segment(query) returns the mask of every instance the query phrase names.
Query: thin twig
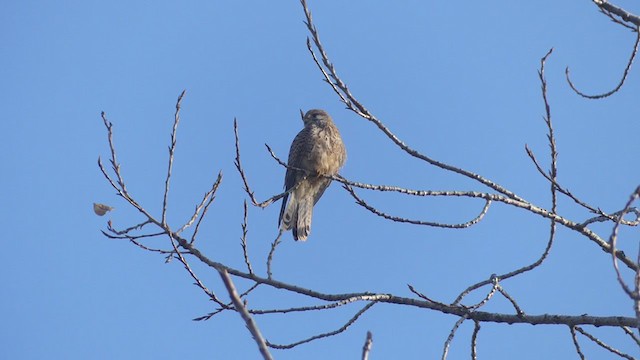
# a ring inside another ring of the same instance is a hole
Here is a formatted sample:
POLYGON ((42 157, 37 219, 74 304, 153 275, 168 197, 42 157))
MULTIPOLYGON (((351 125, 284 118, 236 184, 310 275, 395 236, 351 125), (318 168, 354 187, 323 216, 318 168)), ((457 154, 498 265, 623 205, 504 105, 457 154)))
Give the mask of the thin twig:
MULTIPOLYGON (((556 191, 557 177, 557 151, 554 132, 552 124, 551 110, 547 95, 547 84, 545 74, 545 67, 547 59, 554 52, 552 47, 540 61, 540 69, 538 73, 541 84, 541 92, 545 107, 545 115, 544 119, 548 129, 548 137, 550 152, 551 164, 551 168, 549 172, 549 176, 551 183, 550 187, 552 202, 551 213, 557 213, 557 195, 556 191)), ((552 218, 550 221, 550 231, 548 245, 540 260, 536 265, 537 268, 546 258, 553 244, 555 238, 556 228, 556 221, 552 218)))
POLYGON ((472 360, 476 360, 477 358, 477 339, 479 332, 481 328, 480 322, 476 321, 474 321, 474 330, 472 334, 471 341, 471 358, 472 360))
POLYGON ((100 157, 98 159, 98 165, 103 175, 114 189, 116 190, 117 194, 123 198, 146 217, 153 223, 158 222, 153 219, 150 213, 149 213, 129 195, 126 185, 121 174, 121 169, 117 159, 115 147, 113 140, 113 124, 107 120, 105 112, 102 112, 101 115, 103 122, 107 130, 108 141, 111 154, 110 164, 112 164, 112 168, 117 180, 113 180, 104 167, 100 157))
POLYGON ((575 326, 575 329, 583 335, 604 349, 605 349, 621 357, 625 358, 629 360, 635 360, 635 358, 612 347, 584 330, 579 326, 575 326))
MULTIPOLYGON (((613 228, 609 241, 612 252, 612 259, 614 268, 616 272, 618 282, 629 297, 636 302, 636 309, 638 309, 638 303, 640 300, 640 270, 636 270, 636 282, 635 291, 632 290, 624 281, 620 272, 618 264, 618 260, 615 255, 616 244, 618 236, 618 232, 621 220, 634 202, 640 198, 640 186, 638 186, 632 194, 618 218, 613 228)), ((640 320, 640 311, 637 315, 640 320)), ((638 261, 640 263, 640 251, 638 261)))
POLYGON ((498 285, 497 289, 512 305, 516 311, 516 313, 520 316, 524 316, 525 314, 524 312, 517 303, 513 297, 511 297, 501 285, 498 285))
POLYGON ((463 322, 467 319, 467 315, 465 314, 466 315, 460 317, 456 322, 450 332, 444 344, 443 353, 441 358, 442 360, 446 360, 451 343, 452 342, 457 331, 457 330, 463 322))
POLYGON ((253 271, 250 260, 249 260, 247 243, 248 225, 248 212, 247 203, 244 199, 243 206, 244 215, 243 218, 242 229, 241 246, 243 251, 243 255, 246 266, 247 264, 247 269, 250 274, 253 274, 253 271))
MULTIPOLYGON (((240 175, 243 182, 243 188, 249 197, 253 205, 257 207, 264 208, 268 206, 274 202, 282 198, 286 195, 297 189, 301 182, 300 182, 293 187, 288 190, 284 192, 274 196, 262 202, 258 201, 250 187, 241 162, 240 153, 240 149, 238 129, 237 122, 234 118, 234 125, 235 145, 236 155, 235 159, 234 164, 240 175)), ((284 163, 284 166, 288 168, 296 169, 298 168, 290 167, 284 163)), ((267 144, 267 148, 271 151, 268 145, 267 144)))
POLYGON ((572 193, 567 189, 561 186, 558 182, 553 180, 542 168, 538 162, 532 150, 525 144, 525 149, 529 157, 533 162, 538 172, 554 186, 556 190, 567 196, 579 205, 592 212, 597 213, 598 211, 596 208, 590 205, 579 199, 572 193))
POLYGON ((273 278, 272 277, 272 272, 271 267, 273 256, 278 245, 280 244, 283 232, 280 228, 278 235, 272 244, 267 260, 267 274, 269 279, 273 278))
MULTIPOLYGON (((497 289, 499 285, 497 280, 494 280, 493 283, 492 289, 487 294, 481 301, 473 305, 469 306, 464 306, 467 308, 472 311, 477 309, 485 305, 493 296, 497 290, 497 289)), ((498 278, 493 277, 496 279, 498 278)))
POLYGON ((313 306, 297 307, 285 309, 270 309, 266 310, 252 309, 249 310, 250 313, 258 315, 270 314, 274 314, 278 313, 283 314, 287 313, 296 312, 317 311, 331 309, 350 304, 355 302, 362 301, 376 301, 385 300, 389 296, 386 294, 379 294, 375 295, 365 295, 357 296, 349 298, 328 304, 322 305, 313 306))
MULTIPOLYGON (((212 317, 225 310, 231 309, 235 309, 233 307, 233 302, 230 301, 229 303, 225 304, 225 306, 220 308, 213 312, 209 313, 206 315, 196 318, 193 319, 193 321, 199 321, 208 320, 212 317)), ((258 283, 254 283, 253 285, 244 292, 239 295, 240 299, 244 298, 250 293, 257 288, 260 284, 258 283)))
POLYGON ((278 349, 290 349, 302 344, 311 342, 312 341, 336 335, 343 332, 349 328, 359 317, 372 307, 377 302, 370 302, 360 310, 348 321, 344 325, 338 329, 334 331, 324 333, 312 336, 306 339, 293 343, 284 345, 280 344, 275 344, 267 341, 267 346, 278 349))
POLYGON ((445 307, 449 306, 441 302, 436 301, 428 297, 422 293, 417 291, 413 286, 408 284, 408 288, 411 289, 409 290, 421 298, 430 302, 432 302, 435 304, 437 304, 444 307, 445 307))
POLYGON ((583 222, 582 225, 585 226, 595 222, 603 222, 610 221, 615 222, 619 220, 622 225, 630 226, 634 227, 640 225, 640 209, 634 207, 627 209, 627 213, 632 213, 636 216, 634 220, 627 220, 623 218, 619 218, 622 213, 622 210, 610 214, 605 213, 600 209, 596 212, 601 215, 589 219, 583 222))
MULTIPOLYGON (((195 226, 194 231, 191 237, 190 243, 192 244, 195 242, 201 223, 204 219, 210 206, 213 202, 215 198, 215 194, 220 186, 223 176, 221 170, 218 174, 217 178, 209 192, 207 193, 209 197, 207 202, 202 210, 202 213, 198 219, 195 226)), ((196 208, 196 212, 194 215, 198 213, 196 208)), ((206 199, 206 194, 205 197, 206 199)), ((204 197, 203 200, 204 202, 204 197)))
POLYGON ((622 77, 619 82, 615 88, 605 93, 594 95, 589 95, 584 93, 577 89, 573 83, 570 78, 570 71, 568 66, 565 71, 566 79, 569 85, 574 92, 584 98, 591 99, 600 99, 605 98, 614 94, 620 90, 624 84, 627 78, 632 65, 635 58, 638 52, 639 47, 640 43, 640 31, 636 30, 637 34, 635 43, 631 54, 623 73, 622 77))
POLYGON ((193 224, 200 214, 200 212, 204 210, 203 215, 198 222, 194 231, 196 234, 201 221, 205 214, 208 207, 213 201, 215 197, 215 194, 222 180, 222 171, 220 171, 217 176, 217 178, 214 182, 210 190, 206 192, 201 201, 195 208, 194 212, 191 217, 176 233, 180 233, 188 228, 193 224))
POLYGON ((362 359, 363 360, 368 360, 369 358, 369 353, 370 353, 373 341, 372 337, 372 333, 369 331, 367 331, 367 334, 365 342, 363 346, 362 359))
POLYGON ((468 222, 456 224, 450 224, 417 220, 399 217, 387 214, 370 205, 357 195, 351 186, 347 185, 342 185, 356 201, 356 203, 376 215, 395 222, 399 222, 435 227, 456 229, 467 228, 480 222, 486 214, 491 204, 491 200, 487 200, 483 208, 478 216, 468 222))
POLYGON ((178 249, 175 240, 170 236, 171 243, 174 249, 174 253, 175 255, 183 265, 184 267, 195 282, 194 284, 202 290, 209 298, 215 302, 224 309, 229 309, 229 307, 220 300, 217 297, 212 291, 208 289, 191 268, 191 267, 184 257, 178 249))
POLYGON ((187 90, 183 90, 178 99, 176 103, 176 109, 174 117, 174 121, 171 136, 171 142, 169 148, 169 158, 168 163, 167 174, 165 180, 162 213, 161 218, 161 222, 164 226, 166 222, 167 202, 170 184, 171 173, 174 159, 175 149, 177 142, 176 136, 180 118, 179 114, 180 114, 181 103, 184 96, 187 90))
POLYGON ((630 328, 623 326, 622 325, 622 330, 630 337, 631 337, 634 342, 640 347, 640 339, 630 328))
POLYGON ((123 230, 116 230, 112 228, 110 223, 109 222, 109 227, 108 229, 112 232, 118 235, 123 235, 127 234, 132 231, 141 229, 145 226, 151 223, 149 220, 144 221, 144 222, 134 225, 123 230))
POLYGON ((582 352, 581 347, 578 341, 577 336, 575 329, 577 327, 573 326, 569 326, 570 331, 572 338, 573 343, 575 347, 577 353, 580 357, 581 360, 585 360, 586 358, 584 354, 582 352))

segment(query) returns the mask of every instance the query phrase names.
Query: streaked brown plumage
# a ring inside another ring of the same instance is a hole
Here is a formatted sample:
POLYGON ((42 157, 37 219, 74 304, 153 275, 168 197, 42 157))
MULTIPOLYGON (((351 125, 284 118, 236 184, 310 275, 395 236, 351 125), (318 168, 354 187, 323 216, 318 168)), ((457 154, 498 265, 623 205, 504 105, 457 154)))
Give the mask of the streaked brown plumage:
POLYGON ((313 207, 330 184, 332 180, 322 175, 335 176, 346 160, 346 151, 339 132, 329 115, 323 110, 314 109, 309 111, 303 116, 304 127, 297 135, 291 145, 288 161, 288 165, 305 171, 288 168, 285 177, 285 191, 297 186, 293 191, 284 197, 280 213, 279 222, 281 229, 285 231, 291 229, 295 240, 305 241, 310 232, 313 207))

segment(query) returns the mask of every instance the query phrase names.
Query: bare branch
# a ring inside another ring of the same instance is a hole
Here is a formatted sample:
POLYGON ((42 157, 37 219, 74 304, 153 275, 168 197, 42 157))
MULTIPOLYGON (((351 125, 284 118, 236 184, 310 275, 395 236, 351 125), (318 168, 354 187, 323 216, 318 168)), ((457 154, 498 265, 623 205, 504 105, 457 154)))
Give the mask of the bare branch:
POLYGON ((204 256, 200 251, 178 236, 175 237, 178 243, 205 264, 218 270, 226 269, 229 274, 250 280, 276 288, 325 301, 338 301, 361 296, 376 296, 376 302, 381 302, 395 304, 401 304, 440 311, 440 312, 460 316, 467 314, 470 320, 487 321, 501 323, 554 324, 608 326, 621 326, 638 327, 638 319, 619 316, 604 317, 583 315, 575 316, 546 314, 542 315, 528 315, 521 317, 516 315, 491 313, 476 311, 469 313, 465 307, 459 306, 443 306, 432 302, 386 294, 377 294, 368 292, 358 293, 328 294, 285 283, 271 278, 263 278, 254 274, 246 273, 211 260, 204 256))
POLYGON ((499 286, 498 282, 498 278, 494 274, 492 277, 492 281, 493 285, 492 288, 486 296, 479 302, 473 305, 469 306, 465 306, 469 311, 473 311, 485 305, 493 296, 497 290, 498 286, 499 286))
MULTIPOLYGON (((470 320, 512 323, 581 325, 612 326, 624 326, 637 327, 637 319, 621 317, 604 317, 580 316, 547 315, 527 316, 521 317, 516 315, 498 314, 477 311, 470 313, 464 306, 447 306, 429 301, 424 301, 385 294, 361 293, 339 294, 326 294, 285 283, 269 278, 263 278, 256 275, 240 271, 211 260, 205 256, 188 241, 161 224, 132 199, 127 193, 121 192, 123 197, 147 216, 149 222, 159 227, 174 239, 184 249, 196 257, 203 263, 218 270, 224 269, 232 275, 251 280, 258 284, 264 284, 276 288, 326 301, 338 301, 360 296, 376 296, 378 302, 401 304, 434 310, 459 316, 467 316, 470 320)), ((581 227, 557 215, 526 203, 517 205, 525 209, 556 220, 557 222, 586 234, 593 234, 590 230, 581 227)), ((504 198, 503 202, 517 204, 519 201, 504 198)), ((479 196, 494 196, 503 197, 499 195, 484 194, 479 196)), ((120 176, 119 169, 116 176, 120 176)), ((622 259, 627 259, 624 255, 622 259)))
MULTIPOLYGON (((620 272, 618 264, 618 260, 616 256, 612 255, 613 266, 616 272, 618 281, 625 292, 636 304, 637 316, 640 321, 640 308, 638 304, 640 301, 640 270, 636 270, 636 274, 635 291, 632 290, 624 281, 620 272)), ((634 202, 640 198, 640 186, 638 186, 633 193, 619 216, 614 226, 609 240, 609 244, 614 254, 615 253, 616 243, 618 236, 618 232, 621 220, 634 202)), ((640 249, 637 262, 640 262, 640 249)))
POLYGON ((422 293, 417 291, 412 285, 408 285, 409 288, 411 292, 412 292, 421 298, 428 301, 441 306, 444 307, 446 307, 449 306, 441 302, 436 301, 428 297, 422 293))
POLYGON ((640 42, 640 31, 636 30, 637 34, 636 40, 631 54, 623 73, 622 77, 617 86, 613 89, 603 94, 591 95, 586 94, 577 89, 573 83, 570 78, 570 71, 568 66, 565 71, 566 79, 569 85, 574 92, 582 97, 589 99, 600 99, 605 98, 614 94, 620 90, 624 84, 628 76, 630 70, 639 48, 640 42))
POLYGON ((278 245, 280 244, 282 235, 283 233, 282 229, 280 229, 278 235, 272 244, 267 260, 267 274, 269 279, 273 278, 272 277, 272 274, 271 267, 273 256, 278 245))
POLYGON ((198 229, 200 223, 204 217, 208 208, 213 201, 218 188, 222 180, 222 171, 220 171, 210 190, 206 192, 201 201, 195 208, 194 212, 190 219, 176 232, 180 233, 188 228, 193 224, 200 214, 200 212, 204 209, 203 213, 195 227, 194 234, 197 234, 198 229))
POLYGON ((635 358, 616 349, 605 343, 599 339, 585 331, 579 326, 575 326, 575 329, 583 335, 604 349, 605 349, 617 355, 626 359, 633 360, 635 360, 635 358))
POLYGON ((364 346, 363 344, 362 360, 368 360, 369 358, 369 353, 370 353, 373 341, 372 338, 372 333, 368 330, 364 346))
POLYGON ((517 303, 514 298, 510 296, 502 286, 498 284, 497 289, 507 300, 509 300, 519 317, 520 316, 524 316, 525 314, 524 312, 517 303))
POLYGON ((541 167, 536 158, 532 150, 525 144, 525 149, 528 155, 535 165, 538 172, 542 175, 555 186, 556 190, 557 190, 571 199, 579 205, 583 207, 592 212, 599 213, 599 212, 596 208, 589 205, 579 199, 574 195, 567 189, 561 186, 558 182, 553 180, 541 167))
MULTIPOLYGON (((443 191, 415 190, 392 186, 367 184, 350 181, 339 175, 328 177, 345 185, 345 189, 356 199, 357 203, 377 215, 384 217, 392 217, 381 212, 365 203, 361 204, 362 199, 357 196, 353 191, 349 191, 349 186, 357 187, 370 190, 398 192, 403 194, 415 196, 448 196, 459 197, 480 198, 490 201, 495 201, 518 207, 551 220, 568 228, 582 234, 595 243, 605 252, 610 253, 610 247, 608 243, 595 233, 586 227, 585 223, 579 224, 558 215, 554 212, 540 208, 528 202, 515 200, 501 195, 470 191, 443 191)), ((536 267, 545 259, 549 251, 553 241, 550 241, 543 255, 533 264, 526 266, 516 271, 500 276, 500 278, 504 279, 532 269, 536 267)), ((488 209, 489 204, 485 204, 485 207, 479 216, 467 223, 463 224, 439 224, 443 227, 470 226, 480 221, 488 209)), ((631 260, 622 252, 618 251, 616 255, 625 265, 634 270, 638 268, 636 264, 631 260)), ((273 158, 280 164, 285 167, 300 170, 287 165, 277 157, 268 145, 266 145, 268 150, 273 158)), ((438 226, 437 223, 426 223, 419 225, 438 226)), ((416 220, 404 219, 404 222, 419 222, 416 220)), ((599 209, 598 213, 604 214, 599 209)))
POLYGON ((640 339, 630 328, 622 326, 621 328, 637 345, 640 346, 640 339))
MULTIPOLYGON (((190 242, 193 243, 197 236, 201 223, 205 217, 210 206, 215 198, 215 194, 217 191, 222 180, 222 173, 221 170, 218 174, 217 178, 212 187, 205 195, 203 202, 208 196, 208 200, 206 204, 202 209, 202 213, 198 219, 193 234, 192 234, 190 242)), ((199 206, 194 213, 196 217, 200 208, 199 206)), ((190 226, 190 224, 186 224, 186 226, 190 226)))
POLYGON ((323 305, 312 306, 298 307, 283 309, 277 309, 261 310, 255 309, 249 310, 250 313, 259 315, 268 314, 273 314, 278 313, 282 314, 294 312, 299 312, 314 311, 331 309, 350 304, 355 302, 364 301, 376 301, 385 299, 389 296, 385 295, 361 295, 363 296, 358 296, 323 305))
MULTIPOLYGON (((116 230, 112 227, 110 221, 108 224, 108 229, 113 233, 119 235, 123 235, 127 234, 132 231, 141 229, 146 225, 152 223, 148 220, 147 220, 143 222, 132 226, 120 231, 116 230)), ((159 233, 159 235, 163 234, 165 233, 159 233)))
POLYGON ((174 253, 175 255, 183 265, 184 267, 195 282, 194 284, 202 290, 209 298, 215 302, 224 309, 229 309, 229 307, 217 298, 217 297, 212 291, 207 288, 204 284, 194 272, 186 260, 178 249, 175 240, 170 236, 171 243, 174 249, 174 253))
MULTIPOLYGON (((199 321, 208 320, 219 313, 225 310, 230 309, 235 309, 231 306, 233 306, 233 302, 228 302, 230 303, 225 304, 225 306, 221 307, 215 311, 203 316, 196 318, 193 319, 193 321, 199 321)), ((253 285, 241 294, 239 296, 241 299, 245 297, 258 287, 261 284, 257 283, 254 283, 253 285)))
POLYGON ((239 296, 231 279, 226 271, 223 268, 219 273, 225 285, 236 310, 240 314, 244 321, 259 349, 261 354, 265 360, 271 360, 272 357, 267 347, 267 345, 253 319, 246 309, 239 296))
MULTIPOLYGON (((169 148, 169 159, 164 189, 162 215, 159 221, 143 208, 126 189, 112 139, 112 125, 102 112, 102 118, 108 133, 113 173, 107 172, 99 158, 98 163, 103 175, 120 196, 141 212, 147 219, 143 222, 118 232, 108 223, 109 232, 102 232, 110 238, 126 239, 146 250, 167 254, 168 259, 177 258, 195 282, 220 308, 194 320, 206 320, 227 309, 239 312, 265 359, 271 358, 268 348, 289 349, 305 343, 343 333, 377 302, 426 309, 456 316, 457 320, 444 344, 442 359, 447 358, 450 346, 460 326, 467 318, 475 323, 471 339, 471 358, 477 359, 477 340, 482 322, 513 324, 561 324, 570 328, 577 353, 584 358, 577 339, 576 330, 616 354, 616 350, 585 333, 578 325, 609 326, 620 327, 638 343, 638 339, 630 329, 640 326, 640 266, 640 251, 635 262, 621 251, 615 250, 619 225, 636 226, 640 224, 640 211, 630 206, 640 195, 640 185, 626 207, 613 215, 609 215, 579 199, 558 183, 558 154, 544 72, 546 59, 551 55, 552 49, 542 58, 539 72, 545 109, 544 121, 547 127, 550 152, 550 168, 546 172, 528 147, 527 152, 537 169, 549 183, 551 195, 551 210, 537 206, 498 184, 478 174, 433 159, 408 146, 359 102, 339 77, 322 44, 305 0, 301 0, 310 36, 307 40, 307 47, 313 60, 327 83, 349 110, 377 126, 392 142, 407 154, 439 168, 471 179, 490 188, 492 192, 415 190, 392 186, 354 182, 337 175, 328 178, 342 183, 360 206, 377 215, 393 221, 447 228, 467 228, 482 220, 494 202, 519 208, 547 219, 551 223, 546 249, 535 262, 500 276, 495 275, 466 289, 451 304, 435 301, 408 285, 414 296, 406 297, 383 293, 362 292, 344 293, 326 293, 273 279, 272 264, 276 249, 282 241, 282 229, 271 245, 266 262, 267 270, 266 278, 257 275, 252 268, 248 247, 248 204, 244 200, 241 244, 246 270, 238 270, 206 257, 194 244, 199 227, 215 197, 222 178, 222 172, 203 197, 186 223, 178 231, 172 231, 167 224, 168 199, 181 102, 185 92, 178 98, 169 148), (502 286, 500 282, 538 267, 545 261, 553 245, 558 224, 583 235, 612 256, 619 281, 627 293, 631 291, 623 281, 618 266, 619 261, 636 272, 636 291, 630 295, 634 298, 637 311, 637 318, 618 316, 574 316, 547 314, 527 315, 502 286), (355 191, 355 187, 367 190, 395 192, 411 196, 438 196, 483 199, 485 203, 480 213, 472 220, 458 224, 450 224, 415 220, 389 215, 366 203, 355 191), (252 316, 256 315, 328 310, 355 303, 364 303, 357 313, 336 330, 315 335, 293 343, 284 345, 273 344, 264 340, 252 316), (314 300, 311 306, 293 306, 288 308, 248 309, 244 297, 260 285, 265 285, 277 292, 314 300), (193 255, 198 261, 218 271, 229 293, 231 302, 224 303, 199 279, 186 259, 185 254, 193 255), (563 194, 597 216, 579 224, 558 213, 558 193, 563 194), (498 291, 514 306, 515 314, 477 311, 491 300, 498 291), (601 221, 615 222, 613 232, 608 242, 586 226, 601 221), (170 239, 172 250, 151 249, 140 242, 165 235, 170 239), (486 285, 492 286, 480 302, 470 305, 462 304, 464 296, 486 285), (239 296, 236 290, 233 277, 251 281, 250 288, 239 296), (183 231, 196 223, 190 242, 183 231), (636 215, 635 220, 625 220, 624 216, 631 211, 636 215), (149 233, 148 224, 158 226, 159 232, 149 233), (146 233, 133 235, 143 227, 146 233)), ((234 118, 235 151, 235 165, 241 177, 244 190, 254 206, 265 208, 295 189, 274 196, 260 203, 251 188, 240 159, 240 147, 237 122, 234 118)), ((617 91, 623 85, 638 49, 639 35, 631 57, 617 91)), ((369 331, 362 352, 362 359, 368 359, 373 337, 369 331)), ((614 13, 604 9, 606 2, 602 0, 592 0, 615 21, 614 13)), ((284 168, 293 169, 277 157, 269 146, 265 144, 272 157, 284 168)), ((569 78, 567 68, 567 80, 577 93, 569 78)))
POLYGON ((538 172, 554 186, 556 190, 565 195, 571 199, 579 205, 592 212, 597 213, 598 211, 597 209, 579 199, 574 195, 567 189, 562 187, 558 182, 553 180, 542 168, 538 162, 532 150, 525 144, 525 149, 529 157, 533 162, 538 172))
POLYGON ((320 53, 322 60, 322 64, 318 61, 310 46, 309 49, 325 79, 347 107, 347 108, 363 118, 373 123, 393 142, 404 151, 408 154, 432 165, 448 171, 454 172, 474 180, 503 194, 510 198, 520 201, 525 201, 509 190, 475 173, 434 160, 422 154, 408 146, 393 133, 380 121, 367 110, 351 93, 347 86, 336 73, 334 66, 329 59, 319 38, 319 34, 313 22, 312 16, 305 0, 300 0, 306 17, 306 24, 308 29, 312 36, 313 42, 320 53))
POLYGON ((584 354, 582 352, 580 345, 578 341, 577 336, 575 329, 577 327, 573 326, 571 326, 569 327, 572 338, 577 354, 579 355, 581 360, 585 360, 586 358, 584 354))
POLYGON ((100 156, 98 159, 98 164, 101 171, 107 180, 116 191, 118 195, 125 199, 129 203, 150 220, 150 222, 160 224, 143 208, 129 195, 121 173, 120 165, 117 161, 116 151, 113 139, 112 123, 107 120, 105 112, 102 112, 101 115, 103 122, 107 130, 108 141, 110 149, 111 155, 110 163, 112 164, 112 169, 116 176, 116 181, 113 180, 108 174, 102 163, 100 156))
POLYGON ((243 207, 244 213, 242 227, 241 248, 242 246, 244 260, 246 265, 247 265, 247 269, 250 274, 253 274, 253 271, 250 260, 249 260, 247 244, 248 222, 248 211, 246 199, 243 203, 243 207))
POLYGON ((383 212, 370 205, 360 198, 350 186, 345 184, 343 188, 349 192, 351 196, 355 199, 357 204, 363 207, 374 214, 389 220, 396 222, 410 223, 416 225, 421 225, 444 228, 450 228, 455 229, 466 228, 476 224, 486 215, 491 204, 491 200, 487 200, 482 210, 478 216, 468 222, 457 224, 451 224, 432 222, 418 220, 414 220, 390 215, 383 212))
POLYGON ((613 14, 619 17, 624 21, 629 22, 635 25, 636 32, 638 27, 640 27, 640 18, 636 15, 632 14, 621 8, 612 4, 605 0, 592 0, 602 11, 606 13, 613 14))
POLYGON ((444 344, 443 353, 441 358, 442 360, 446 360, 450 346, 451 343, 460 325, 467 319, 466 315, 464 315, 457 320, 450 332, 444 344))
POLYGON ((344 325, 337 330, 313 336, 303 340, 294 343, 283 345, 266 342, 269 347, 280 349, 290 349, 302 344, 310 342, 316 340, 336 335, 343 332, 349 328, 361 315, 372 307, 377 302, 370 302, 360 310, 344 325))
MULTIPOLYGON (((264 208, 275 202, 297 189, 300 184, 300 182, 288 190, 261 202, 258 201, 250 187, 240 160, 240 156, 239 137, 237 127, 237 122, 234 118, 235 147, 236 149, 236 156, 234 164, 239 172, 244 185, 243 188, 250 198, 253 205, 257 207, 264 208)), ((289 166, 276 157, 269 145, 265 144, 268 150, 274 158, 277 161, 286 168, 298 170, 305 172, 307 170, 289 166)))
POLYGON ((622 225, 632 226, 634 227, 640 225, 640 208, 632 207, 628 209, 627 213, 632 213, 636 216, 634 220, 626 220, 619 216, 622 214, 622 210, 609 214, 604 213, 601 209, 597 209, 597 213, 601 215, 589 219, 582 223, 582 225, 586 226, 592 223, 597 222, 603 222, 610 221, 615 222, 619 220, 622 225))
POLYGON ((180 120, 180 116, 179 116, 181 105, 182 100, 186 92, 184 89, 178 98, 176 105, 176 109, 174 117, 174 121, 171 136, 171 142, 169 148, 169 158, 168 163, 167 174, 165 180, 165 184, 164 191, 162 212, 161 219, 161 224, 166 225, 167 202, 170 184, 170 181, 174 157, 175 149, 177 141, 176 137, 178 125, 180 120))
MULTIPOLYGON (((545 67, 547 59, 554 52, 552 47, 540 61, 540 69, 538 73, 541 84, 541 90, 545 108, 545 115, 544 119, 548 129, 548 137, 550 150, 551 166, 549 173, 549 177, 551 184, 550 188, 552 201, 552 212, 557 214, 557 195, 556 191, 557 175, 557 152, 550 107, 547 95, 547 84, 545 76, 545 67)), ((549 244, 552 245, 555 236, 556 224, 555 220, 551 218, 550 225, 550 233, 549 244)))
POLYGON ((475 321, 474 324, 474 330, 472 334, 471 341, 471 358, 472 360, 476 360, 477 358, 477 337, 479 333, 481 326, 479 322, 475 321))

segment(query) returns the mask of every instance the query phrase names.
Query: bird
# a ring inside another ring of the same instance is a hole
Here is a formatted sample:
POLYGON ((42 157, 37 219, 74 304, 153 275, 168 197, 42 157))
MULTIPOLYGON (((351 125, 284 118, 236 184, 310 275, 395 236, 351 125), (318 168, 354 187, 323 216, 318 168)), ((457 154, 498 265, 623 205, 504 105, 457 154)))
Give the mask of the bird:
POLYGON ((104 204, 98 203, 93 203, 93 209, 96 214, 96 215, 101 216, 105 215, 108 212, 113 210, 114 208, 110 206, 104 204))
POLYGON ((293 238, 297 241, 306 241, 310 233, 313 208, 332 181, 328 176, 335 176, 346 161, 346 150, 339 131, 331 117, 325 110, 313 109, 306 112, 303 118, 304 127, 295 137, 290 148, 288 160, 288 166, 285 177, 284 188, 288 192, 283 198, 278 224, 282 231, 292 230, 293 238))

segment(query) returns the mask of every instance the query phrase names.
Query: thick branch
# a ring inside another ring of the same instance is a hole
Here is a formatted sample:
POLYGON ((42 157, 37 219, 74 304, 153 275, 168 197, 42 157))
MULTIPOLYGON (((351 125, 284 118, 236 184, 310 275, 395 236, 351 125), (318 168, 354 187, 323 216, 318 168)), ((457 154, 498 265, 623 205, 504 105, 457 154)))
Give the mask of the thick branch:
POLYGON ((262 355, 265 360, 271 360, 272 358, 265 341, 253 319, 246 309, 239 296, 232 281, 225 270, 223 268, 219 273, 225 285, 236 310, 242 317, 253 338, 257 344, 262 355))

